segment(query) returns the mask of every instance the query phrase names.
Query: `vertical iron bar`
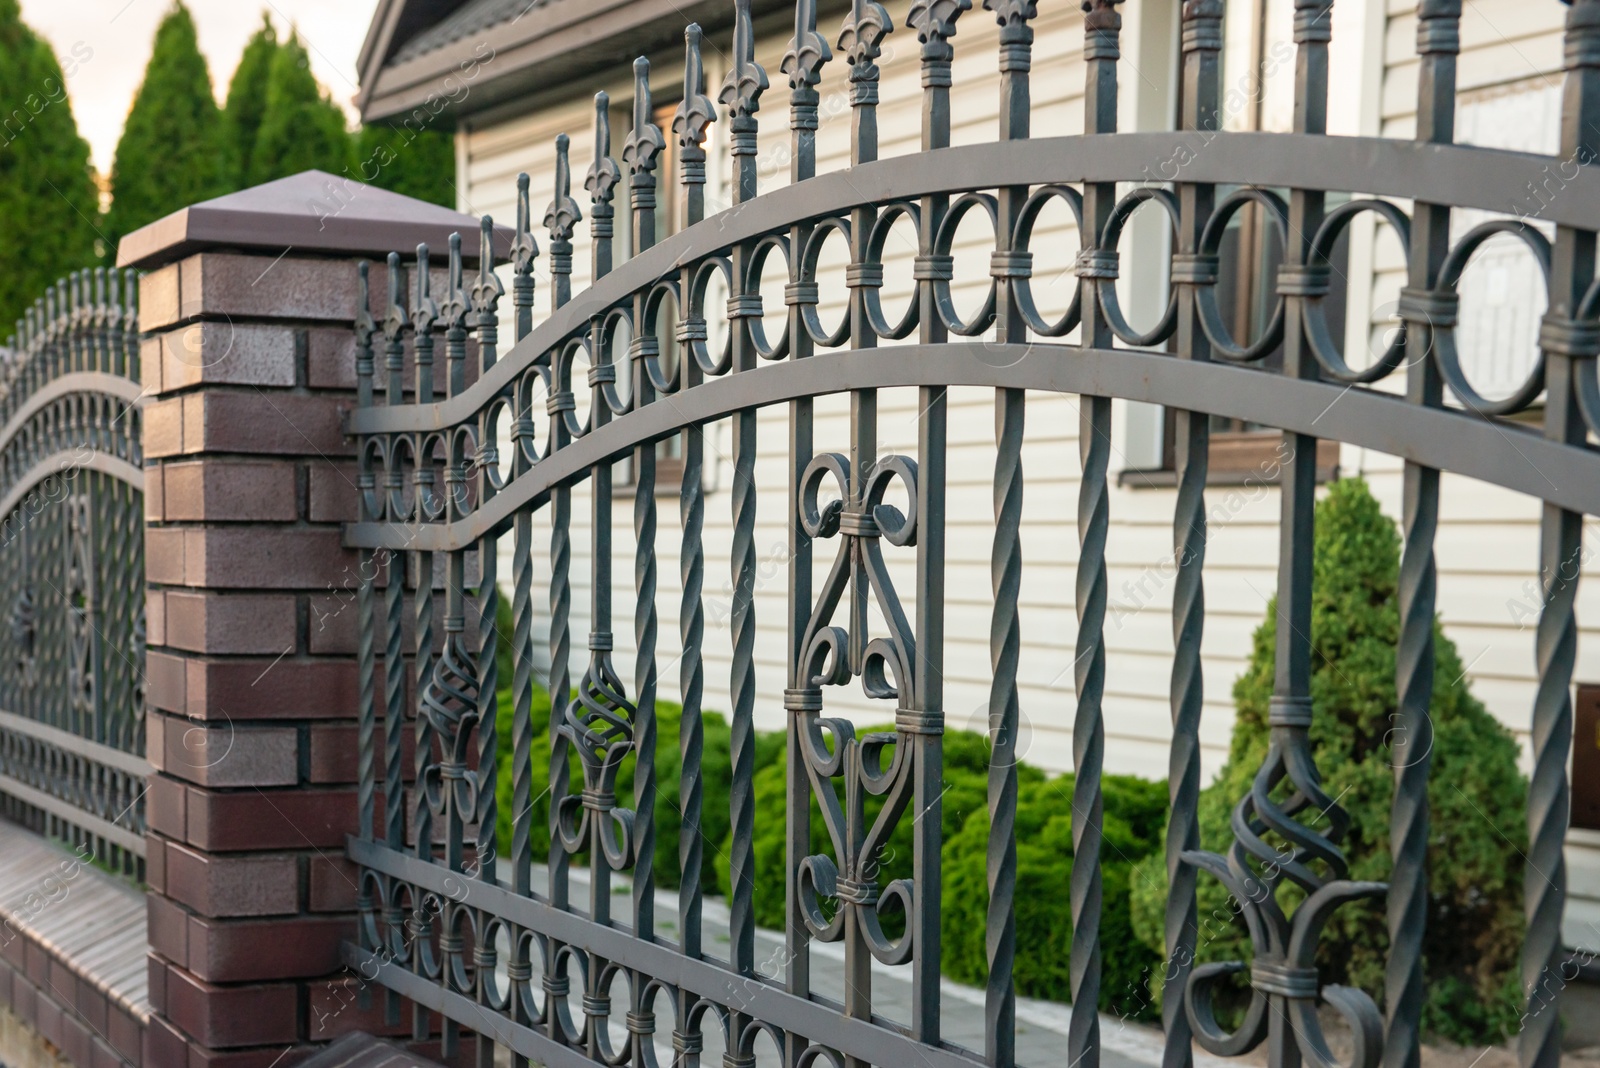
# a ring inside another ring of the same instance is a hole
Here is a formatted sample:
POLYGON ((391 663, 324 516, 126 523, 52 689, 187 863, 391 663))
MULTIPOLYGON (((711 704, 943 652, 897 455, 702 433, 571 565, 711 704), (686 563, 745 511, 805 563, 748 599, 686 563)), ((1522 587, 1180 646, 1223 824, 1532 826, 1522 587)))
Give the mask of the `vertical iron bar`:
MULTIPOLYGON (((1310 690, 1312 664, 1311 627, 1317 438, 1308 434, 1284 433, 1284 444, 1289 454, 1282 458, 1279 566, 1276 611, 1275 681, 1269 716, 1273 745, 1284 752, 1311 751, 1307 734, 1314 714, 1310 690)), ((1290 298, 1294 275, 1306 276, 1310 244, 1323 216, 1324 195, 1321 191, 1296 189, 1289 196, 1288 227, 1278 289, 1284 300, 1283 374, 1290 379, 1315 380, 1320 373, 1304 337, 1303 301, 1290 298)), ((1329 41, 1331 37, 1331 0, 1296 0, 1293 37, 1297 46, 1293 128, 1296 134, 1325 133, 1329 41)), ((1302 1056, 1282 1000, 1275 1000, 1268 1027, 1267 1056, 1273 1068, 1299 1068, 1302 1056)), ((1310 775, 1317 775, 1313 761, 1307 760, 1310 775)))
MULTIPOLYGON (((434 622, 435 616, 433 588, 434 552, 420 549, 413 554, 416 570, 414 596, 414 699, 419 703, 415 710, 412 803, 416 856, 427 863, 433 860, 435 831, 424 784, 425 772, 433 759, 434 731, 419 702, 433 673, 434 622)), ((434 397, 432 329, 439 310, 431 298, 431 277, 427 244, 417 245, 416 289, 411 317, 415 381, 413 403, 431 403, 434 397)), ((418 524, 438 519, 432 455, 426 446, 428 435, 418 435, 414 477, 416 513, 412 520, 418 524)), ((412 1003, 412 1034, 414 1042, 425 1040, 430 1032, 429 1013, 420 1003, 412 1003)), ((424 903, 419 900, 413 905, 421 939, 440 917, 428 914, 424 903)), ((441 1014, 442 1043, 448 1052, 454 1045, 455 1026, 441 1014)), ((454 871, 458 841, 447 825, 447 862, 454 871)), ((447 606, 447 641, 450 622, 447 606)))
MULTIPOLYGON (((1021 524, 1024 482, 1021 458, 1025 421, 1025 391, 1001 388, 995 396, 996 458, 993 488, 995 523, 991 562, 993 605, 990 638, 992 678, 988 717, 991 745, 987 801, 990 825, 986 864, 989 895, 986 938, 987 976, 984 1053, 992 1066, 1011 1065, 1015 1057, 1015 897, 1017 858, 1015 825, 1018 783, 1016 739, 1021 724, 1017 677, 1020 655, 1021 524)), ((984 0, 1000 25, 998 133, 1000 141, 1025 140, 1030 134, 1029 72, 1033 32, 1028 21, 1036 15, 1036 5, 1028 0, 984 0)), ((996 337, 1002 344, 1025 341, 1025 324, 1010 280, 1019 260, 1012 255, 1012 239, 1028 190, 1026 186, 1005 186, 998 190, 996 244, 990 272, 996 277, 996 337)))
MULTIPOLYGON (((648 704, 653 708, 657 686, 655 651, 657 629, 655 544, 657 528, 656 481, 656 447, 653 441, 634 451, 636 557, 635 562, 636 606, 635 627, 638 656, 635 673, 640 715, 648 704)), ((633 255, 637 255, 654 244, 656 227, 655 170, 664 144, 660 129, 653 123, 648 61, 641 56, 634 63, 633 127, 624 146, 623 157, 629 168, 633 255)), ((630 350, 632 357, 632 409, 654 402, 654 386, 644 362, 659 346, 653 332, 646 338, 647 295, 641 292, 634 297, 634 336, 630 350)), ((639 874, 636 870, 634 889, 635 927, 647 922, 653 927, 653 884, 648 902, 642 895, 639 874)), ((650 792, 644 793, 640 772, 635 772, 635 803, 641 817, 646 804, 653 805, 655 787, 652 762, 650 792)), ((649 729, 653 753, 655 736, 653 718, 649 729)), ((642 864, 645 851, 642 844, 639 851, 642 864)))
MULTIPOLYGON (((800 737, 814 713, 786 702, 786 801, 785 805, 786 941, 785 985, 791 994, 810 996, 810 934, 804 920, 798 887, 799 864, 810 852, 812 798, 800 737)), ((814 453, 814 403, 810 397, 793 400, 789 407, 789 474, 784 505, 788 531, 787 617, 788 661, 786 697, 809 688, 801 645, 812 608, 812 543, 800 520, 797 501, 803 474, 814 453)), ((790 184, 799 184, 815 175, 815 93, 797 67, 798 78, 791 76, 790 137, 790 184)), ((800 259, 810 228, 799 224, 791 228, 789 244, 789 281, 785 288, 786 328, 790 360, 808 358, 814 350, 795 299, 802 279, 800 259)), ((742 203, 756 197, 755 159, 735 156, 737 202, 742 203)), ((815 26, 815 10, 800 2, 796 10, 796 41, 815 26)), ((803 1053, 804 1041, 791 1035, 785 1050, 785 1064, 792 1067, 803 1053)), ((736 354, 736 363, 753 366, 755 357, 736 354)), ((758 291, 761 278, 750 278, 746 285, 758 291)), ((749 135, 753 154, 755 137, 753 128, 749 135)), ((753 434, 753 414, 748 425, 753 434)))
MULTIPOLYGON (((1082 470, 1077 515, 1080 545, 1075 597, 1078 626, 1074 668, 1077 706, 1073 730, 1074 769, 1073 818, 1074 857, 1070 885, 1072 928, 1070 976, 1072 1005, 1067 1056, 1075 1064, 1083 1057, 1091 1068, 1100 1062, 1098 1007, 1101 979, 1100 925, 1102 908, 1101 848, 1103 835, 1102 775, 1104 742, 1102 709, 1105 669, 1104 621, 1107 593, 1105 554, 1109 523, 1109 468, 1112 408, 1108 396, 1081 397, 1078 445, 1082 470)), ((1113 0, 1091 0, 1085 14, 1085 129, 1093 135, 1117 132, 1117 68, 1121 19, 1113 0)), ((1086 347, 1111 348, 1114 336, 1098 296, 1099 277, 1080 270, 1083 315, 1082 342, 1086 347)), ((1083 216, 1091 247, 1097 249, 1116 201, 1116 183, 1086 184, 1083 197, 1083 216)))
MULTIPOLYGON (((551 491, 550 668, 550 712, 549 833, 548 871, 550 904, 560 909, 569 908, 569 859, 561 842, 555 801, 570 791, 569 746, 563 734, 556 729, 561 712, 571 696, 570 570, 571 564, 571 486, 562 484, 551 491)), ((571 299, 571 225, 558 226, 560 219, 549 214, 544 219, 550 235, 552 309, 560 309, 571 299)), ((553 370, 546 404, 550 420, 547 455, 552 455, 567 445, 570 439, 565 418, 566 407, 572 403, 572 394, 561 389, 553 370)), ((557 1014, 546 1011, 551 1038, 561 1039, 557 1014)), ((557 139, 558 152, 567 139, 563 135, 557 139)))
MULTIPOLYGON (((613 464, 608 459, 591 469, 591 631, 589 641, 592 671, 594 659, 608 659, 615 642, 612 627, 612 596, 613 464)), ((603 822, 599 813, 591 820, 590 873, 590 915, 597 922, 610 923, 612 865, 599 845, 603 822)), ((597 372, 604 366, 599 318, 591 321, 589 430, 594 432, 609 422, 610 410, 603 395, 604 379, 597 372)), ((595 239, 595 272, 609 269, 609 240, 603 241, 595 239)))
MULTIPOLYGON (((943 649, 945 588, 947 387, 935 384, 918 389, 918 498, 914 626, 918 647, 915 688, 930 723, 943 715, 943 649)), ((943 757, 941 740, 932 735, 919 737, 913 788, 920 838, 912 860, 917 909, 913 919, 917 949, 913 964, 912 1033, 923 1043, 936 1044, 941 1040, 939 977, 941 957, 942 876, 938 846, 930 850, 929 837, 942 834, 943 757)), ((925 152, 950 146, 950 94, 956 20, 972 6, 970 0, 915 0, 906 17, 918 40, 922 95, 920 147, 925 152)), ((932 194, 920 198, 918 252, 913 265, 921 344, 937 344, 946 340, 947 331, 937 309, 934 279, 951 277, 950 259, 934 255, 936 236, 949 202, 945 194, 932 194)))
MULTIPOLYGON (((885 8, 874 0, 854 0, 838 42, 849 68, 849 101, 852 111, 851 166, 872 162, 879 157, 878 104, 879 70, 875 61, 881 54, 881 43, 894 26, 885 8)), ((876 348, 879 339, 869 316, 868 291, 882 286, 882 262, 872 262, 872 234, 878 214, 870 203, 852 207, 850 223, 850 264, 845 275, 849 291, 849 338, 852 349, 876 348)), ((878 390, 861 389, 851 393, 851 512, 866 513, 866 488, 878 461, 878 390)), ((871 958, 857 919, 858 911, 852 908, 846 914, 847 1014, 871 1019, 871 958)), ((938 820, 918 807, 914 818, 912 859, 915 903, 906 923, 916 926, 924 893, 918 878, 928 865, 917 866, 918 858, 938 858, 938 820)), ((866 610, 872 588, 859 553, 852 560, 851 590, 853 651, 857 665, 863 660, 868 634, 866 610)), ((931 952, 937 968, 937 937, 927 942, 917 941, 913 962, 913 1012, 920 1017, 919 1007, 938 994, 927 985, 938 976, 927 972, 923 957, 931 952)), ((926 749, 938 742, 926 717, 916 733, 898 730, 898 743, 910 749, 914 776, 926 758, 926 749)), ((920 695, 907 694, 899 703, 906 708, 926 709, 920 695)), ((882 869, 878 857, 868 856, 860 859, 870 874, 882 869)), ((849 842, 849 854, 856 855, 858 844, 849 842)), ((915 693, 916 679, 906 688, 915 693)))
MULTIPOLYGON (((1203 709, 1202 637, 1205 619, 1203 571, 1207 539, 1205 493, 1209 456, 1209 414, 1180 410, 1173 412, 1177 497, 1173 534, 1175 573, 1172 617, 1174 652, 1170 692, 1173 739, 1169 756, 1170 811, 1166 855, 1169 892, 1165 910, 1166 959, 1163 996, 1164 1068, 1190 1068, 1193 1062, 1192 1032, 1184 1007, 1184 994, 1197 947, 1196 869, 1182 860, 1183 852, 1200 848, 1198 808, 1201 770, 1199 730, 1203 709)), ((1211 345, 1200 323, 1197 296, 1201 280, 1215 280, 1215 264, 1199 262, 1200 239, 1216 203, 1213 185, 1186 181, 1178 185, 1179 231, 1171 281, 1180 291, 1176 330, 1178 358, 1204 363, 1211 358, 1211 345)), ((1183 102, 1182 129, 1210 133, 1220 129, 1219 98, 1223 0, 1195 0, 1182 8, 1183 102)))
MULTIPOLYGON (((490 533, 478 540, 479 578, 477 593, 478 641, 474 657, 477 669, 477 768, 470 772, 478 778, 477 806, 469 821, 475 825, 474 864, 476 878, 493 885, 498 882, 498 789, 499 775, 498 692, 498 537, 490 533)), ((493 221, 487 214, 480 219, 479 274, 468 305, 464 288, 460 233, 451 234, 449 250, 449 303, 447 341, 450 396, 455 396, 465 389, 465 361, 469 306, 479 343, 479 378, 490 369, 497 360, 498 332, 497 303, 504 290, 493 272, 493 221)), ((495 495, 494 475, 499 463, 494 417, 485 413, 478 428, 477 455, 471 458, 477 474, 476 508, 483 508, 495 495)), ((495 959, 493 943, 472 946, 478 1004, 490 1006, 491 980, 483 961, 495 959)), ((496 1046, 487 1029, 476 1029, 475 1050, 477 1068, 494 1068, 496 1046)))
MULTIPOLYGON (((730 620, 733 631, 733 669, 730 681, 733 694, 733 856, 730 860, 733 895, 734 967, 743 970, 755 968, 754 868, 755 794, 755 408, 745 408, 733 413, 733 552, 730 557, 733 586, 730 620)), ((755 60, 755 30, 750 19, 750 0, 735 0, 734 11, 733 60, 721 94, 730 122, 734 206, 756 199, 757 108, 768 85, 765 72, 755 60)), ((731 251, 731 282, 728 309, 733 374, 746 374, 755 369, 755 345, 749 330, 749 316, 760 314, 760 278, 749 278, 749 246, 739 245, 731 251)))
MULTIPOLYGON (((1522 1068, 1554 1068, 1561 1060, 1562 927, 1567 885, 1564 850, 1571 803, 1567 773, 1573 733, 1571 687, 1576 654, 1577 630, 1574 609, 1583 556, 1583 516, 1546 503, 1541 522, 1541 575, 1543 603, 1537 630, 1536 651, 1539 678, 1532 715, 1532 769, 1528 809, 1529 848, 1524 879, 1527 932, 1522 951, 1521 972, 1525 1004, 1518 1052, 1522 1068)), ((1573 322, 1595 276, 1595 232, 1559 225, 1552 253, 1548 310, 1539 337, 1546 359, 1545 438, 1575 447, 1586 441, 1586 428, 1578 404, 1578 364, 1595 356, 1584 335, 1593 331, 1573 322)), ((1564 39, 1565 78, 1561 122, 1561 159, 1568 169, 1594 163, 1600 147, 1600 1, 1573 0, 1566 19, 1564 39)))
MULTIPOLYGON (((386 845, 400 851, 405 845, 404 791, 402 766, 405 687, 403 643, 403 613, 406 561, 403 554, 389 551, 383 557, 385 576, 385 811, 386 845)), ((388 302, 384 325, 386 341, 386 406, 393 407, 403 404, 404 332, 409 326, 409 318, 401 301, 405 290, 404 270, 399 255, 391 253, 387 260, 388 302)), ((385 496, 384 517, 392 522, 405 519, 395 513, 403 487, 403 476, 394 449, 400 438, 390 438, 384 482, 385 496)))
MULTIPOLYGON (((680 617, 681 659, 679 685, 682 708, 680 723, 680 871, 679 912, 680 946, 684 955, 698 959, 703 951, 702 887, 703 847, 703 660, 704 502, 703 485, 704 431, 698 424, 683 429, 681 478, 679 490, 681 540, 680 571, 682 586, 680 617)), ((697 24, 687 31, 684 97, 673 118, 682 199, 680 216, 687 227, 703 219, 706 152, 703 146, 707 125, 715 119, 715 108, 705 93, 697 24)), ((703 377, 686 338, 677 355, 680 390, 696 387, 703 377)), ((655 216, 639 215, 640 249, 654 244, 655 216)), ((687 265, 680 276, 680 301, 688 301, 693 267, 687 265)), ((647 171, 641 181, 648 183, 652 205, 656 178, 647 171)), ((650 105, 648 86, 640 86, 646 116, 650 105)), ((650 377, 641 365, 640 381, 651 390, 650 377)), ((680 1017, 692 1009, 687 998, 680 1007, 680 1017)), ((688 320, 688 307, 679 307, 680 320, 688 320)), ((657 164, 654 154, 647 154, 651 169, 657 164)), ((655 457, 652 445, 649 460, 653 474, 655 457)), ((738 44, 736 40, 734 62, 738 63, 738 44)))
MULTIPOLYGON (((373 589, 376 555, 372 549, 362 549, 359 555, 357 578, 358 674, 358 787, 359 833, 363 839, 372 839, 374 834, 374 806, 376 763, 375 739, 376 723, 374 623, 373 589)), ((374 366, 372 340, 376 325, 370 312, 369 265, 364 259, 358 265, 358 292, 355 329, 356 352, 357 404, 360 408, 372 407, 374 366)), ((372 523, 381 519, 371 507, 376 481, 363 455, 357 479, 357 501, 360 520, 372 523)))
MULTIPOLYGON (((1398 591, 1401 626, 1397 654, 1395 742, 1391 750, 1395 777, 1390 830, 1392 865, 1387 906, 1390 947, 1385 980, 1386 1018, 1384 1068, 1419 1068, 1420 1030, 1425 991, 1422 951, 1429 895, 1426 861, 1429 835, 1428 785, 1432 739, 1431 707, 1435 665, 1434 630, 1437 580, 1433 548, 1438 526, 1440 472, 1408 461, 1403 474, 1403 548, 1398 591)), ((1417 50, 1419 59, 1416 139, 1420 142, 1450 144, 1453 140, 1461 0, 1429 0, 1418 7, 1417 50)), ((1450 207, 1420 201, 1413 207, 1409 258, 1408 297, 1432 291, 1450 245, 1450 207)), ((1425 314, 1406 316, 1407 401, 1420 406, 1439 407, 1443 401, 1441 377, 1436 363, 1427 357, 1433 345, 1431 324, 1425 314)))
MULTIPOLYGON (((532 773, 533 747, 532 700, 534 684, 532 656, 533 509, 518 508, 513 521, 513 758, 511 885, 515 894, 532 896, 533 777, 532 773)), ((532 272, 537 247, 530 229, 527 174, 518 175, 516 227, 509 253, 513 269, 514 340, 519 342, 531 331, 534 284, 532 272)), ((514 400, 512 479, 521 477, 530 470, 536 430, 532 413, 531 376, 525 374, 517 384, 514 400)), ((517 938, 508 967, 508 978, 513 984, 532 982, 532 949, 517 938)), ((525 999, 513 996, 513 1019, 520 1025, 531 1026, 536 1022, 525 999)), ((528 1058, 513 1051, 511 1068, 528 1068, 528 1058)), ((490 247, 491 230, 483 234, 480 255, 490 247)), ((553 714, 554 690, 549 694, 553 714)), ((553 715, 545 727, 553 727, 553 715)))

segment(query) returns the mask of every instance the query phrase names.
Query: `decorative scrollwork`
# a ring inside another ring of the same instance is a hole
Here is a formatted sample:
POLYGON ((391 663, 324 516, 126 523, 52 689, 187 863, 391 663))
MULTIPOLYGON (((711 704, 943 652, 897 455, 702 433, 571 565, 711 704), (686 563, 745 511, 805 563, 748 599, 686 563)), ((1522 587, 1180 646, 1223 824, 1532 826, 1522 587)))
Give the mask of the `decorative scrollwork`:
POLYGON ((632 864, 633 811, 616 805, 615 782, 625 756, 633 749, 633 723, 638 710, 627 700, 623 685, 611 665, 609 648, 595 648, 575 698, 564 708, 557 730, 578 751, 584 780, 583 792, 558 798, 556 804, 562 845, 570 854, 598 844, 613 869, 621 870, 632 864))
POLYGON ((1270 749, 1247 795, 1233 809, 1235 841, 1227 857, 1197 849, 1183 852, 1184 862, 1216 877, 1233 897, 1247 925, 1256 959, 1249 965, 1236 961, 1198 965, 1185 988, 1185 1010, 1198 1042, 1214 1055, 1233 1056, 1251 1051, 1275 1029, 1289 1028, 1304 1058, 1318 1068, 1346 1068, 1329 1050, 1316 1009, 1319 999, 1337 1011, 1350 1025, 1354 1048, 1347 1068, 1374 1068, 1382 1051, 1382 1020, 1375 1002, 1360 989, 1321 984, 1315 958, 1321 931, 1335 910, 1345 902, 1384 895, 1386 884, 1348 880, 1348 866, 1339 845, 1349 827, 1349 815, 1322 788, 1309 743, 1310 701, 1274 699, 1270 716, 1270 749), (1217 1022, 1213 1004, 1216 985, 1227 977, 1248 971, 1252 997, 1242 1023, 1230 1033, 1217 1022), (1291 914, 1285 914, 1276 896, 1286 878, 1309 894, 1291 914), (1304 813, 1329 819, 1326 834, 1295 818, 1304 813), (1270 832, 1288 843, 1281 851, 1265 841, 1270 832), (1292 789, 1287 798, 1276 800, 1273 793, 1286 781, 1292 789))
POLYGON ((37 608, 32 582, 23 584, 17 595, 10 614, 9 626, 13 652, 13 666, 19 686, 31 687, 36 680, 35 672, 37 661, 37 608))
POLYGON ((904 964, 914 952, 912 926, 894 940, 884 935, 881 917, 890 911, 912 914, 915 895, 910 880, 895 880, 880 889, 877 880, 884 846, 912 797, 912 749, 899 734, 871 734, 858 738, 848 721, 820 718, 823 685, 843 685, 858 676, 868 698, 897 701, 897 726, 914 733, 923 728, 914 685, 915 639, 885 566, 881 542, 910 547, 916 542, 917 466, 911 458, 892 454, 863 472, 852 472, 850 461, 838 453, 816 456, 803 471, 796 503, 800 525, 814 539, 842 538, 834 564, 820 591, 802 639, 801 687, 785 696, 791 710, 801 714, 800 737, 807 772, 833 844, 833 855, 809 856, 800 862, 797 876, 804 920, 816 938, 829 942, 843 937, 845 911, 855 910, 868 951, 885 964, 904 964), (889 634, 869 637, 868 596, 874 599, 889 634), (888 489, 898 482, 909 497, 908 514, 885 502, 888 489), (883 796, 883 806, 869 828, 866 823, 865 798, 883 796), (834 614, 848 593, 848 626, 834 625, 834 614), (822 487, 831 479, 839 497, 821 504, 822 487), (836 898, 840 907, 830 918, 822 908, 822 897, 836 898), (830 780, 843 779, 843 803, 830 780), (889 767, 883 767, 884 750, 895 747, 889 767), (823 732, 833 735, 831 751, 823 732))
POLYGON ((435 664, 420 701, 421 711, 432 727, 439 741, 442 755, 438 761, 430 761, 424 770, 423 785, 431 811, 442 819, 454 815, 465 821, 476 811, 480 783, 469 764, 473 732, 478 722, 478 671, 460 630, 448 632, 443 652, 435 664))

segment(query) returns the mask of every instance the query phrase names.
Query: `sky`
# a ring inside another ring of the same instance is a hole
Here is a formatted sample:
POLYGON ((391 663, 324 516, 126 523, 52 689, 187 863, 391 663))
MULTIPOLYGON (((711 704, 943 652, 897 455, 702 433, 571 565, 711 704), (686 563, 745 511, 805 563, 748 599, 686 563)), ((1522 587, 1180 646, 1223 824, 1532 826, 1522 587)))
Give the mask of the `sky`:
MULTIPOLYGON (((142 79, 157 25, 173 0, 20 0, 24 21, 49 41, 70 72, 65 80, 79 130, 91 145, 94 167, 103 173, 109 172, 121 128, 142 79), (71 54, 80 57, 74 71, 66 61, 71 54)), ((184 0, 194 17, 220 105, 246 40, 259 25, 262 11, 268 11, 282 36, 291 25, 297 27, 311 57, 313 73, 355 120, 351 103, 357 88, 356 60, 377 0, 184 0)))

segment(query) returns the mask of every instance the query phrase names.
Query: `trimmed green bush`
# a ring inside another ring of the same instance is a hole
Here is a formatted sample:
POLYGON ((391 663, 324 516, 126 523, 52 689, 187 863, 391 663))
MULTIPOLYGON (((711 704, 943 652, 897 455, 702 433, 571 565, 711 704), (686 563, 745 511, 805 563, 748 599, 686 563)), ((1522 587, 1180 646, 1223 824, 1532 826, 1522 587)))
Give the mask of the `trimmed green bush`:
POLYGON ((215 102, 209 70, 198 46, 195 24, 187 8, 176 2, 157 28, 152 53, 117 146, 111 177, 112 200, 104 224, 111 259, 121 238, 141 227, 189 205, 230 192, 233 176, 220 112, 215 102))
MULTIPOLYGON (((1017 942, 1014 976, 1019 995, 1061 1001, 1070 1001, 1071 914, 1068 896, 1073 865, 1073 774, 1035 779, 1020 784, 1017 809, 1017 883, 1015 895, 1017 942)), ((1146 1019, 1155 1012, 1147 995, 1148 978, 1160 959, 1132 935, 1129 892, 1133 863, 1156 845, 1166 810, 1166 785, 1129 776, 1105 775, 1102 781, 1104 801, 1104 840, 1102 852, 1103 905, 1100 929, 1102 950, 1101 1010, 1132 1018, 1146 1019)), ((988 816, 986 810, 973 815, 946 847, 943 928, 944 973, 958 980, 981 986, 987 975, 986 941, 988 816)))
MULTIPOLYGON (((17 0, 0 0, 0 220, 0 259, 7 267, 0 275, 0 337, 10 334, 29 305, 67 271, 91 264, 104 249, 97 250, 95 221, 99 209, 87 142, 78 134, 60 63, 51 47, 22 22, 17 0)), ((81 41, 65 57, 70 71, 93 58, 94 51, 81 41)))
POLYGON ((261 27, 248 40, 231 80, 223 113, 224 132, 231 154, 230 161, 235 188, 245 186, 250 173, 256 140, 265 115, 272 60, 278 48, 277 36, 269 14, 263 10, 261 27))
MULTIPOLYGON (((1515 972, 1523 925, 1520 908, 1526 782, 1517 767, 1517 743, 1470 693, 1456 648, 1436 623, 1429 868, 1430 899, 1424 947, 1429 991, 1423 1024, 1433 1033, 1456 1042, 1496 1041, 1516 1024, 1515 972)), ((1348 811, 1352 824, 1343 846, 1354 880, 1387 880, 1391 867, 1388 827, 1394 779, 1387 736, 1394 726, 1400 536, 1361 479, 1335 482, 1316 511, 1312 621, 1314 722, 1310 732, 1325 791, 1348 811)), ((1214 783, 1202 792, 1199 810, 1203 848, 1224 853, 1232 840, 1229 824, 1232 807, 1244 796, 1268 749, 1267 713, 1273 682, 1275 605, 1269 605, 1247 669, 1233 688, 1238 713, 1227 763, 1214 783)), ((1381 1003, 1388 934, 1381 904, 1351 903, 1338 911, 1321 940, 1318 964, 1324 981, 1360 986, 1381 1003)), ((1252 959, 1246 932, 1218 881, 1202 874, 1198 889, 1201 961, 1252 959)), ((1167 884, 1162 851, 1141 865, 1134 881, 1134 923, 1147 948, 1164 956, 1163 920, 1167 884)), ((1280 899, 1290 906, 1304 896, 1287 884, 1280 899)))
MULTIPOLYGON (((1018 767, 1017 951, 1014 974, 1019 995, 1065 1001, 1070 997, 1071 915, 1066 901, 1072 866, 1072 775, 1051 777, 1024 763, 1018 767)), ((986 946, 988 817, 987 809, 988 739, 975 731, 947 730, 944 736, 944 788, 941 800, 943 904, 941 931, 943 973, 959 981, 982 986, 987 976, 986 946)), ((1145 1019, 1155 1012, 1145 991, 1159 958, 1133 936, 1128 889, 1134 861, 1156 847, 1166 810, 1166 785, 1129 776, 1106 776, 1103 781, 1105 804, 1102 1010, 1145 1019)), ((756 776, 755 912, 758 925, 782 929, 785 904, 785 765, 780 760, 756 776)), ((900 820, 879 860, 878 885, 910 875, 914 813, 900 820)), ((834 853, 814 798, 812 802, 811 853, 834 853)), ((881 799, 868 799, 868 821, 881 810, 881 799)), ((893 730, 885 727, 860 730, 858 734, 893 730)), ((896 923, 884 923, 890 934, 897 933, 896 923)))

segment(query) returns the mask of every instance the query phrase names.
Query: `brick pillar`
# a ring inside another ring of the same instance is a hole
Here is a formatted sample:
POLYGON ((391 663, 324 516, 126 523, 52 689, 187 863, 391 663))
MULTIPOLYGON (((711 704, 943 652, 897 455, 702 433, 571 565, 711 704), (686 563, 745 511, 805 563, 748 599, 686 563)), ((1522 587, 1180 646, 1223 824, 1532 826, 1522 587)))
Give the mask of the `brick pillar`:
MULTIPOLYGON (((356 830, 356 555, 341 547, 341 522, 355 517, 354 453, 341 424, 355 397, 353 325, 357 309, 357 258, 428 241, 442 250, 451 229, 476 239, 476 220, 371 189, 365 203, 377 220, 345 219, 336 240, 284 185, 309 178, 301 176, 263 188, 272 198, 249 191, 180 213, 124 240, 118 259, 148 269, 141 282, 142 362, 145 388, 148 752, 154 773, 147 798, 151 1017, 143 1062, 151 1068, 288 1066, 318 1042, 379 1023, 344 990, 338 947, 353 932, 356 872, 343 858, 346 835, 356 830), (297 244, 254 252, 251 237, 297 244)), ((380 300, 388 284, 378 256, 370 290, 380 300)))

